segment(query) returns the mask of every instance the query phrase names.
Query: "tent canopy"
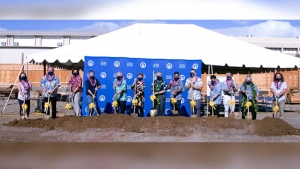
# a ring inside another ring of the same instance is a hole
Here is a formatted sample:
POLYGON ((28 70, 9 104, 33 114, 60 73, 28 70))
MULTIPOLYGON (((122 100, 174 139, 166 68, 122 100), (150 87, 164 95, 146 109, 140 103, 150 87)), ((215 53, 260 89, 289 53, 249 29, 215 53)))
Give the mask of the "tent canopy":
POLYGON ((29 61, 33 61, 37 63, 41 63, 45 61, 48 63, 53 63, 57 66, 67 68, 83 68, 83 64, 84 56, 95 56, 139 58, 167 59, 200 60, 207 65, 223 66, 228 65, 229 67, 266 68, 292 68, 299 67, 300 59, 296 57, 280 53, 242 41, 214 32, 192 24, 147 24, 138 23, 109 33, 107 33, 99 36, 79 43, 58 48, 27 56, 29 61))

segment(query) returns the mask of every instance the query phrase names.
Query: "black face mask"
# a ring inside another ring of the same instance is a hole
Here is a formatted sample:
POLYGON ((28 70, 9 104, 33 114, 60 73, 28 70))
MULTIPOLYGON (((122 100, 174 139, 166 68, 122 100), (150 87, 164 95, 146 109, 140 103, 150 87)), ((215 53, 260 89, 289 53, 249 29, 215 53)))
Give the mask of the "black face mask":
POLYGON ((90 76, 90 79, 94 80, 96 78, 94 76, 90 76))
POLYGON ((180 80, 179 79, 178 77, 173 79, 176 81, 180 80))
POLYGON ((160 76, 155 77, 158 79, 156 80, 162 80, 162 77, 160 76))
POLYGON ((231 80, 231 76, 227 76, 227 80, 231 80))
POLYGON ((54 73, 52 72, 48 72, 48 75, 52 76, 54 73))
POLYGON ((22 76, 21 79, 22 80, 27 80, 27 77, 26 76, 22 76))
POLYGON ((194 73, 190 73, 190 77, 194 77, 195 74, 194 73))
POLYGON ((246 84, 249 85, 253 82, 250 81, 246 81, 246 84))
POLYGON ((211 81, 211 84, 214 85, 215 83, 215 81, 211 81))
POLYGON ((73 72, 73 76, 77 76, 79 74, 77 72, 73 72))
POLYGON ((122 76, 118 76, 117 78, 119 81, 122 80, 123 77, 122 76))
POLYGON ((144 79, 142 78, 138 78, 138 81, 142 81, 144 79))
POLYGON ((281 81, 281 78, 276 78, 276 81, 279 81, 277 82, 281 81))

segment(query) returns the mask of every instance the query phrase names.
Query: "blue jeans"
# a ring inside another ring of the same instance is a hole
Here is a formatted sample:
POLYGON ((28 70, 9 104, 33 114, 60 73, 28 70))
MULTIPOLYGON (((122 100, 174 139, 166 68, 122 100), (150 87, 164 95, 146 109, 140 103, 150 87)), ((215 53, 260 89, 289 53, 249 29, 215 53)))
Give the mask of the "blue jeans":
MULTIPOLYGON (((93 102, 93 97, 91 95, 87 95, 86 97, 86 101, 89 114, 91 116, 97 115, 97 113, 95 109, 92 109, 92 111, 89 107, 89 104, 93 102)), ((95 108, 97 109, 97 98, 94 99, 95 108)))

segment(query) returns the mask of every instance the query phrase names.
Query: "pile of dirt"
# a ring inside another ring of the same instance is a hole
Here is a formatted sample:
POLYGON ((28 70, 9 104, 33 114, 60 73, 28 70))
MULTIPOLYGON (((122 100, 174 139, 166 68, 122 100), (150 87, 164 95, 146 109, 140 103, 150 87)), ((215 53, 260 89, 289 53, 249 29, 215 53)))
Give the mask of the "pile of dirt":
POLYGON ((72 132, 78 132, 94 128, 124 130, 128 132, 145 133, 158 133, 163 136, 186 136, 197 131, 198 132, 210 130, 214 132, 218 132, 221 130, 231 129, 240 130, 245 130, 248 134, 252 134, 264 136, 299 135, 298 129, 296 129, 281 119, 265 118, 263 120, 249 121, 231 118, 218 118, 214 116, 206 118, 170 117, 140 118, 134 118, 128 115, 112 114, 104 114, 100 116, 86 117, 65 116, 50 120, 35 119, 21 120, 20 121, 16 119, 5 125, 7 126, 44 128, 51 130, 60 128, 72 132))
POLYGON ((285 121, 282 120, 278 118, 265 117, 265 118, 259 121, 255 121, 255 123, 254 123, 256 128, 255 133, 261 136, 274 136, 293 135, 300 135, 300 130, 295 128, 285 121))

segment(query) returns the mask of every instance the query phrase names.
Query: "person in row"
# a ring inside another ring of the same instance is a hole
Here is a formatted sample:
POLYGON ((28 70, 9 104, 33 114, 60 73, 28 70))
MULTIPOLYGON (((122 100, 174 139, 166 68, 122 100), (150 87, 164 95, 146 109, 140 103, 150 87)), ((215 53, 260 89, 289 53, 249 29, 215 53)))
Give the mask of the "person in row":
POLYGON ((47 70, 48 72, 42 79, 40 83, 40 87, 41 85, 43 89, 43 94, 45 103, 48 102, 48 97, 50 100, 50 106, 51 106, 45 114, 48 115, 50 114, 50 109, 52 112, 52 119, 56 118, 56 112, 57 94, 57 90, 61 85, 60 79, 54 74, 54 68, 49 66, 47 70))
POLYGON ((71 90, 69 97, 70 98, 71 98, 74 109, 75 116, 77 116, 77 117, 81 115, 81 111, 80 102, 82 87, 82 79, 79 74, 79 69, 73 69, 72 72, 72 76, 70 81, 69 82, 71 90))
POLYGON ((94 75, 94 71, 92 70, 91 69, 88 73, 88 78, 85 82, 86 90, 86 100, 88 112, 90 112, 90 116, 91 115, 93 116, 97 114, 97 111, 94 109, 92 109, 89 107, 90 103, 94 103, 97 106, 98 101, 97 100, 96 95, 97 97, 97 92, 98 90, 101 86, 100 82, 96 79, 94 75))
POLYGON ((166 95, 167 85, 163 78, 162 77, 162 72, 158 71, 156 74, 156 80, 154 80, 154 83, 153 82, 151 87, 152 91, 154 89, 154 94, 156 97, 156 99, 154 101, 154 109, 156 109, 158 117, 159 116, 163 116, 164 110, 165 112, 165 107, 166 95), (153 86, 154 84, 154 87, 153 86))
POLYGON ((258 111, 258 105, 257 103, 258 99, 259 91, 257 87, 252 81, 252 77, 249 75, 247 75, 244 82, 241 86, 240 89, 241 94, 242 92, 242 105, 241 103, 242 111, 242 119, 245 119, 245 117, 247 114, 248 109, 246 105, 247 101, 251 102, 251 106, 249 108, 249 112, 251 112, 252 116, 252 120, 256 120, 256 116, 258 111))
POLYGON ((214 108, 211 107, 210 110, 211 115, 212 113, 218 117, 220 117, 220 113, 219 115, 220 109, 222 98, 222 89, 223 85, 215 75, 211 75, 210 78, 210 83, 208 83, 208 85, 210 89, 210 101, 215 103, 215 107, 214 108), (213 110, 211 109, 215 109, 213 110))
MULTIPOLYGON (((174 104, 172 104, 171 100, 172 98, 176 98, 175 109, 175 111, 180 112, 182 96, 183 84, 179 76, 180 76, 179 72, 174 72, 173 78, 167 86, 167 89, 171 89, 170 94, 170 105, 172 110, 174 110, 174 104)), ((178 113, 177 115, 179 115, 178 113)))
POLYGON ((196 71, 195 69, 191 69, 190 73, 190 77, 186 80, 185 87, 188 91, 188 99, 190 103, 193 99, 196 103, 196 105, 193 111, 193 107, 189 104, 190 105, 190 109, 191 113, 194 112, 199 118, 201 115, 201 91, 203 87, 203 83, 201 79, 197 76, 196 71))
POLYGON ((134 83, 132 84, 131 89, 135 90, 135 94, 133 98, 134 100, 135 98, 138 102, 136 107, 135 105, 135 109, 134 112, 139 114, 139 117, 144 117, 144 104, 145 100, 144 93, 146 86, 144 80, 143 82, 143 77, 144 77, 143 73, 138 73, 138 77, 134 79, 134 83))
POLYGON ((27 119, 29 118, 30 108, 30 91, 32 90, 32 86, 30 81, 27 79, 27 75, 23 72, 19 75, 18 93, 18 102, 20 106, 20 118, 23 119, 27 119), (27 106, 26 110, 24 112, 22 106, 24 104, 28 105, 27 106), (22 114, 25 113, 26 111, 26 114, 22 114))
MULTIPOLYGON (((224 93, 223 100, 223 104, 225 109, 224 112, 224 116, 227 117, 228 117, 228 114, 231 113, 233 114, 235 109, 235 94, 238 90, 237 84, 233 79, 233 74, 231 72, 227 72, 229 73, 226 73, 226 81, 223 82, 223 84, 222 89, 224 93), (234 103, 232 106, 230 103, 230 102, 232 99, 234 103), (230 113, 229 111, 230 109, 230 113)), ((235 116, 237 117, 238 115, 236 112, 235 116)))
POLYGON ((287 84, 284 80, 284 78, 282 74, 278 72, 274 74, 273 82, 271 83, 270 90, 273 95, 273 106, 278 105, 280 114, 280 118, 283 118, 284 116, 284 111, 286 99, 285 95, 287 91, 287 84))
POLYGON ((118 103, 118 105, 117 112, 118 112, 122 114, 125 114, 126 107, 127 95, 127 84, 125 78, 123 76, 122 72, 117 72, 116 74, 116 78, 113 83, 114 95, 114 101, 115 99, 118 103))

